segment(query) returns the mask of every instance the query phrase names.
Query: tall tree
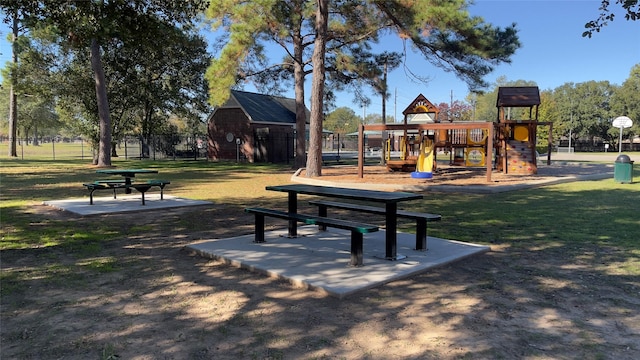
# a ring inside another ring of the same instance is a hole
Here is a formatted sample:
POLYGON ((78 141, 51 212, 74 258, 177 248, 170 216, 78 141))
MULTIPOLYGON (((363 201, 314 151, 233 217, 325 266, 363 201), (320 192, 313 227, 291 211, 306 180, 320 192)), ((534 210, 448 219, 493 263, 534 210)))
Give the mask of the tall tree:
MULTIPOLYGON (((558 108, 554 98, 552 90, 542 90, 540 93, 540 97, 541 103, 538 109, 539 122, 550 122, 554 123, 559 117, 558 112, 558 108)), ((536 132, 537 136, 537 143, 543 145, 548 144, 549 130, 549 126, 539 126, 536 132)), ((557 127, 553 124, 552 140, 555 141, 562 135, 557 127)))
POLYGON ((332 111, 333 112, 328 113, 323 123, 325 129, 337 133, 344 134, 352 132, 357 131, 358 125, 361 121, 361 119, 351 108, 345 107, 339 107, 332 111))
POLYGON ((564 135, 568 136, 571 134, 572 141, 581 137, 594 139, 596 137, 607 139, 611 138, 608 133, 610 128, 610 123, 612 116, 610 102, 610 98, 616 88, 607 81, 590 81, 582 83, 566 83, 554 90, 554 100, 558 107, 558 118, 553 127, 557 125, 564 135))
POLYGON ((461 121, 472 120, 473 113, 473 109, 471 104, 458 100, 456 100, 451 103, 441 103, 437 105, 439 112, 439 120, 443 122, 446 121, 461 121))
MULTIPOLYGON (((306 165, 308 176, 320 176, 321 172, 320 142, 325 98, 331 88, 325 87, 325 81, 348 88, 347 78, 353 83, 366 80, 366 67, 361 65, 376 55, 370 52, 370 44, 377 41, 379 34, 384 31, 396 32, 403 39, 409 41, 431 62, 455 73, 469 84, 472 89, 486 85, 482 77, 490 72, 496 64, 507 61, 519 46, 515 26, 502 29, 491 26, 478 17, 471 17, 466 10, 468 4, 466 0, 459 0, 443 2, 438 0, 385 1, 361 0, 318 0, 314 1, 294 0, 285 1, 267 0, 256 2, 218 0, 211 2, 208 13, 218 26, 227 26, 226 42, 219 58, 212 64, 208 76, 210 81, 211 101, 214 106, 222 104, 228 96, 229 88, 258 72, 256 65, 265 65, 267 59, 263 42, 273 41, 284 47, 292 43, 293 50, 288 50, 286 54, 311 54, 311 61, 290 57, 280 68, 296 62, 305 66, 311 65, 313 74, 311 99, 310 142, 306 165), (274 14, 283 14, 272 10, 283 3, 290 9, 297 5, 301 9, 298 24, 301 31, 290 33, 285 25, 290 24, 274 14), (301 38, 305 41, 292 41, 296 34, 304 34, 301 38), (303 46, 297 53, 296 44, 303 46)), ((296 100, 300 91, 296 82, 296 100)), ((274 65, 269 69, 277 69, 279 65, 274 65)))
MULTIPOLYGON (((618 116, 627 116, 633 120, 633 127, 624 130, 629 134, 640 135, 640 64, 636 64, 632 68, 628 77, 621 86, 616 89, 613 94, 611 100, 612 115, 614 118, 618 116)), ((620 129, 612 129, 611 131, 617 132, 620 129)))
MULTIPOLYGON (((183 118, 189 121, 199 122, 209 110, 206 102, 207 94, 207 86, 203 76, 210 61, 204 39, 194 31, 190 31, 149 18, 146 25, 140 23, 140 40, 125 42, 113 40, 103 47, 103 62, 107 84, 107 92, 110 104, 113 138, 111 150, 113 156, 117 156, 116 145, 125 135, 135 133, 141 138, 144 156, 149 155, 149 142, 152 136, 164 131, 170 116, 183 118)), ((87 120, 95 118, 90 114, 96 111, 97 105, 86 81, 89 60, 84 51, 77 51, 67 60, 70 62, 57 65, 63 72, 63 80, 57 86, 59 90, 59 107, 64 109, 64 119, 71 123, 97 145, 99 140, 93 128, 83 123, 87 120), (88 110, 77 116, 77 104, 82 104, 88 110)))
POLYGON ((140 35, 138 26, 150 17, 157 18, 168 23, 179 23, 186 28, 206 6, 206 0, 196 0, 185 2, 168 2, 152 0, 121 0, 75 1, 54 0, 43 2, 17 2, 9 0, 1 0, 0 7, 5 11, 19 9, 25 13, 27 22, 32 26, 44 22, 55 28, 60 35, 68 38, 67 45, 73 48, 88 50, 91 55, 91 67, 93 74, 100 126, 100 141, 97 162, 98 166, 111 166, 111 130, 109 105, 102 61, 102 46, 115 39, 129 41, 136 35, 140 35))
MULTIPOLYGON (((16 156, 16 149, 17 131, 19 127, 25 130, 43 128, 54 123, 52 114, 46 113, 53 110, 53 94, 51 85, 52 63, 50 44, 46 31, 39 31, 42 41, 32 41, 31 32, 27 32, 20 9, 14 7, 10 16, 3 20, 11 24, 12 62, 3 71, 3 78, 10 80, 5 85, 10 89, 9 94, 8 130, 9 138, 9 156, 16 156), (18 102, 20 102, 21 112, 18 111, 18 102), (42 118, 33 115, 36 114, 42 114, 42 118)), ((36 145, 38 138, 37 133, 32 134, 36 145)), ((31 135, 25 131, 24 136, 31 135)))
POLYGON ((25 136, 33 135, 34 146, 38 144, 38 129, 43 130, 47 128, 53 128, 57 123, 57 116, 54 112, 55 99, 53 82, 54 74, 52 70, 54 66, 54 50, 47 29, 40 29, 36 31, 39 35, 39 39, 35 40, 29 35, 21 36, 19 41, 20 47, 20 64, 12 70, 17 81, 15 89, 21 99, 20 124, 25 136))
POLYGON ((19 43, 19 35, 21 31, 24 32, 25 27, 24 22, 24 18, 38 6, 36 2, 20 2, 9 0, 0 0, 0 9, 4 15, 3 22, 9 25, 11 29, 12 55, 12 63, 9 74, 11 88, 9 94, 9 148, 8 155, 11 157, 17 157, 16 145, 18 120, 18 99, 16 85, 17 87, 18 79, 16 72, 18 68, 20 48, 19 43))
POLYGON ((329 15, 329 0, 317 0, 316 18, 315 30, 316 34, 313 55, 312 54, 313 74, 311 92, 311 103, 310 136, 309 150, 307 156, 307 168, 312 171, 311 176, 319 176, 320 172, 322 159, 321 154, 322 128, 322 122, 324 106, 323 104, 325 91, 325 61, 329 15))
MULTIPOLYGON (((305 0, 267 0, 252 2, 237 0, 229 1, 213 0, 206 15, 213 20, 214 29, 222 28, 226 30, 220 40, 221 50, 218 58, 213 61, 207 75, 210 85, 210 101, 213 106, 220 106, 228 99, 230 89, 252 80, 259 90, 269 93, 280 93, 289 83, 294 85, 296 106, 296 155, 294 167, 302 167, 305 163, 306 108, 305 103, 305 77, 313 73, 312 60, 316 36, 316 16, 317 2, 305 0), (266 51, 268 43, 274 43, 283 50, 284 57, 271 62, 266 51)), ((328 23, 326 45, 326 72, 323 90, 324 99, 332 99, 335 91, 346 89, 359 90, 359 85, 367 78, 360 75, 371 70, 368 62, 372 57, 366 39, 374 39, 381 26, 372 7, 363 7, 352 1, 331 1, 326 4, 335 8, 331 13, 338 14, 347 13, 351 18, 328 23)))
MULTIPOLYGON (((9 97, 9 151, 8 155, 11 157, 17 157, 17 149, 16 145, 17 131, 17 118, 18 114, 17 107, 17 96, 16 94, 17 78, 14 71, 10 76, 11 81, 9 97)), ((18 59, 17 41, 18 35, 18 14, 16 9, 13 13, 12 28, 12 63, 14 68, 17 67, 18 59)))

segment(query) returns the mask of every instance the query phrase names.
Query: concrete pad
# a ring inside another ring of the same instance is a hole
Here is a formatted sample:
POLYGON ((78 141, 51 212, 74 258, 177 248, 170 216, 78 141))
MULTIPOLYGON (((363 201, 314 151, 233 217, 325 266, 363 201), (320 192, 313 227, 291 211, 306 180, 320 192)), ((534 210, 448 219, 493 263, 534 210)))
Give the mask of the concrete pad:
POLYGON ((103 214, 145 211, 189 206, 206 205, 212 204, 211 202, 181 198, 170 195, 164 195, 164 199, 160 200, 160 193, 147 193, 145 196, 145 206, 142 205, 140 194, 118 194, 117 199, 113 199, 113 196, 99 197, 94 197, 94 205, 89 205, 89 197, 44 201, 43 204, 62 210, 68 211, 82 216, 103 214))
POLYGON ((206 240, 186 247, 204 256, 224 261, 230 264, 286 280, 297 286, 320 290, 339 298, 386 283, 411 276, 421 272, 475 255, 489 251, 490 247, 475 244, 429 237, 427 243, 428 251, 415 251, 415 234, 398 233, 398 255, 408 256, 402 260, 392 261, 383 259, 385 246, 385 230, 364 235, 364 265, 360 267, 349 266, 350 256, 350 232, 343 230, 330 228, 326 231, 318 231, 316 226, 303 226, 298 228, 299 238, 287 238, 287 229, 265 232, 266 243, 254 243, 254 234, 223 239, 206 240))

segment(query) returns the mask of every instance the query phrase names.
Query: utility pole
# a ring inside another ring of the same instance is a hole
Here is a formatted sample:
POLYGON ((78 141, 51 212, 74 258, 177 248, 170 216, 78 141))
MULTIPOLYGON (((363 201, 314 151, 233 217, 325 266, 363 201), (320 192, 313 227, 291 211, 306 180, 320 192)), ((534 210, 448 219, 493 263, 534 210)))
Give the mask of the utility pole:
POLYGON ((362 124, 365 124, 366 112, 366 102, 364 102, 363 105, 363 115, 362 124))
MULTIPOLYGON (((386 108, 387 86, 387 75, 388 61, 388 57, 385 56, 384 60, 383 73, 382 96, 382 124, 386 126, 386 108)), ((387 136, 387 132, 384 130, 382 130, 381 135, 381 146, 380 165, 385 165, 386 140, 387 136)))
POLYGON ((571 99, 570 104, 570 123, 569 136, 569 140, 568 153, 571 153, 572 140, 572 136, 573 118, 573 99, 571 99))
POLYGON ((396 86, 394 93, 394 122, 398 123, 397 112, 397 88, 396 86))

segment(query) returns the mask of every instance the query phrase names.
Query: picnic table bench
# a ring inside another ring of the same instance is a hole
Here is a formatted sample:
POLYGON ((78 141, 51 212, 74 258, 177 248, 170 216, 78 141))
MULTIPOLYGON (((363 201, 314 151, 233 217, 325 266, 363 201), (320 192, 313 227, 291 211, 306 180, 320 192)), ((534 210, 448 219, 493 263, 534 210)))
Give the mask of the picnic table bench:
POLYGON ((170 184, 170 182, 165 180, 149 180, 143 183, 133 183, 128 187, 134 188, 141 193, 142 201, 142 205, 145 205, 145 193, 153 187, 160 187, 160 200, 163 200, 163 190, 166 185, 170 184))
POLYGON ((153 187, 160 187, 160 199, 163 200, 163 190, 166 185, 170 184, 170 182, 165 180, 151 180, 141 183, 135 183, 125 184, 123 180, 98 180, 91 183, 86 183, 82 184, 91 192, 89 193, 90 199, 90 205, 94 205, 93 198, 93 193, 97 190, 113 190, 113 199, 117 199, 116 189, 135 189, 142 194, 142 205, 146 205, 145 198, 145 193, 153 187))
MULTIPOLYGON (((442 217, 437 214, 433 214, 416 212, 397 209, 396 216, 399 218, 404 218, 411 219, 416 221, 416 237, 415 250, 427 251, 427 222, 436 221, 440 221, 442 217)), ((334 208, 383 215, 387 214, 385 208, 374 206, 369 206, 360 204, 339 202, 320 200, 313 200, 308 203, 317 206, 318 206, 318 215, 322 217, 327 217, 327 209, 330 207, 334 208)))
POLYGON ((324 164, 329 161, 334 161, 337 163, 339 163, 341 158, 339 154, 322 154, 322 160, 323 164, 324 164))
POLYGON ((265 222, 264 219, 267 216, 286 220, 299 222, 310 225, 319 225, 323 231, 327 227, 333 227, 351 231, 351 253, 350 266, 363 266, 363 235, 366 233, 377 232, 379 228, 373 225, 343 220, 282 211, 263 208, 246 208, 245 211, 255 215, 255 243, 265 243, 264 226, 265 222))
POLYGON ((141 193, 142 206, 146 204, 145 199, 145 193, 153 187, 158 187, 160 190, 160 199, 163 200, 163 193, 164 187, 170 183, 170 181, 164 180, 147 180, 143 182, 133 182, 132 178, 134 178, 136 173, 158 173, 158 170, 132 169, 109 169, 107 170, 98 170, 97 173, 122 175, 125 179, 116 179, 96 180, 90 183, 86 183, 82 184, 89 190, 90 201, 90 205, 94 205, 93 198, 93 193, 98 190, 112 190, 114 200, 117 197, 116 192, 117 189, 124 189, 127 194, 131 193, 131 189, 134 189, 141 193))
MULTIPOLYGON (((397 206, 399 202, 423 199, 423 195, 404 192, 388 192, 384 191, 368 190, 301 184, 288 184, 290 185, 267 186, 266 190, 285 192, 288 194, 288 214, 297 214, 297 194, 336 198, 384 204, 385 228, 385 251, 381 258, 394 261, 407 257, 397 253, 397 206)), ((290 237, 295 237, 297 233, 296 227, 298 222, 296 219, 290 219, 289 224, 288 233, 290 237)))
POLYGON ((86 183, 82 184, 91 192, 89 193, 90 199, 90 205, 93 205, 93 195, 94 191, 99 190, 113 190, 113 198, 116 199, 116 189, 125 187, 125 180, 113 180, 97 180, 91 183, 86 183))

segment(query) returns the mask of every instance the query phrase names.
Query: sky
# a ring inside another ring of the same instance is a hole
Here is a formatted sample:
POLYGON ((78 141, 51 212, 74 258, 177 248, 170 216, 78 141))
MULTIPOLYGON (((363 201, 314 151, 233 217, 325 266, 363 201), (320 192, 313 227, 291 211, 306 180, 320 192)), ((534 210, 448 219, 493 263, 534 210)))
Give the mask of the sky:
MULTIPOLYGON (((632 66, 640 63, 640 21, 626 21, 619 10, 617 18, 601 31, 590 38, 583 38, 584 24, 591 20, 596 19, 599 13, 600 0, 477 0, 469 9, 471 15, 483 17, 486 22, 503 28, 515 22, 517 27, 521 46, 511 58, 511 63, 500 65, 484 79, 493 85, 498 77, 503 76, 509 81, 523 80, 534 81, 541 90, 550 90, 569 82, 578 83, 594 80, 607 80, 620 86, 629 76, 632 66)), ((423 69, 420 73, 433 79, 427 84, 418 84, 407 79, 402 69, 396 69, 390 74, 388 84, 391 97, 387 103, 388 114, 400 119, 402 111, 421 93, 434 104, 465 99, 469 92, 466 84, 454 75, 432 65, 418 54, 414 53, 409 55, 412 69, 423 69)), ((380 44, 382 49, 398 50, 398 38, 390 37, 380 44)), ((374 98, 368 112, 381 113, 381 98, 374 98)), ((347 98, 337 105, 352 107, 361 116, 363 109, 356 106, 347 98)))
MULTIPOLYGON (((584 24, 598 17, 601 0, 476 0, 469 8, 470 15, 479 16, 492 25, 504 27, 516 22, 521 46, 511 58, 511 64, 500 64, 484 79, 493 85, 497 78, 503 76, 509 81, 523 80, 535 82, 541 90, 550 90, 569 82, 578 83, 594 80, 601 81, 605 80, 620 86, 629 76, 632 66, 640 63, 640 21, 626 21, 618 4, 610 5, 617 15, 616 19, 590 38, 583 38, 584 24)), ((430 79, 427 84, 416 82, 407 77, 401 66, 389 73, 388 86, 391 96, 387 102, 387 114, 399 119, 403 110, 421 93, 434 104, 465 99, 468 94, 467 85, 453 74, 431 64, 418 53, 408 50, 407 65, 412 71, 430 79)), ((373 113, 382 113, 380 96, 371 97, 371 104, 365 109, 354 103, 352 93, 339 94, 336 106, 350 107, 360 116, 373 113)), ((378 51, 402 51, 402 43, 397 36, 388 35, 373 47, 378 51)), ((11 59, 10 46, 6 39, 9 29, 3 23, 0 27, 0 65, 11 59)), ((293 98, 293 90, 282 95, 293 98)), ((310 88, 311 78, 307 77, 306 87, 310 88)), ((244 90, 255 91, 250 85, 244 90)), ((309 91, 307 90, 307 104, 309 104, 309 91)))

